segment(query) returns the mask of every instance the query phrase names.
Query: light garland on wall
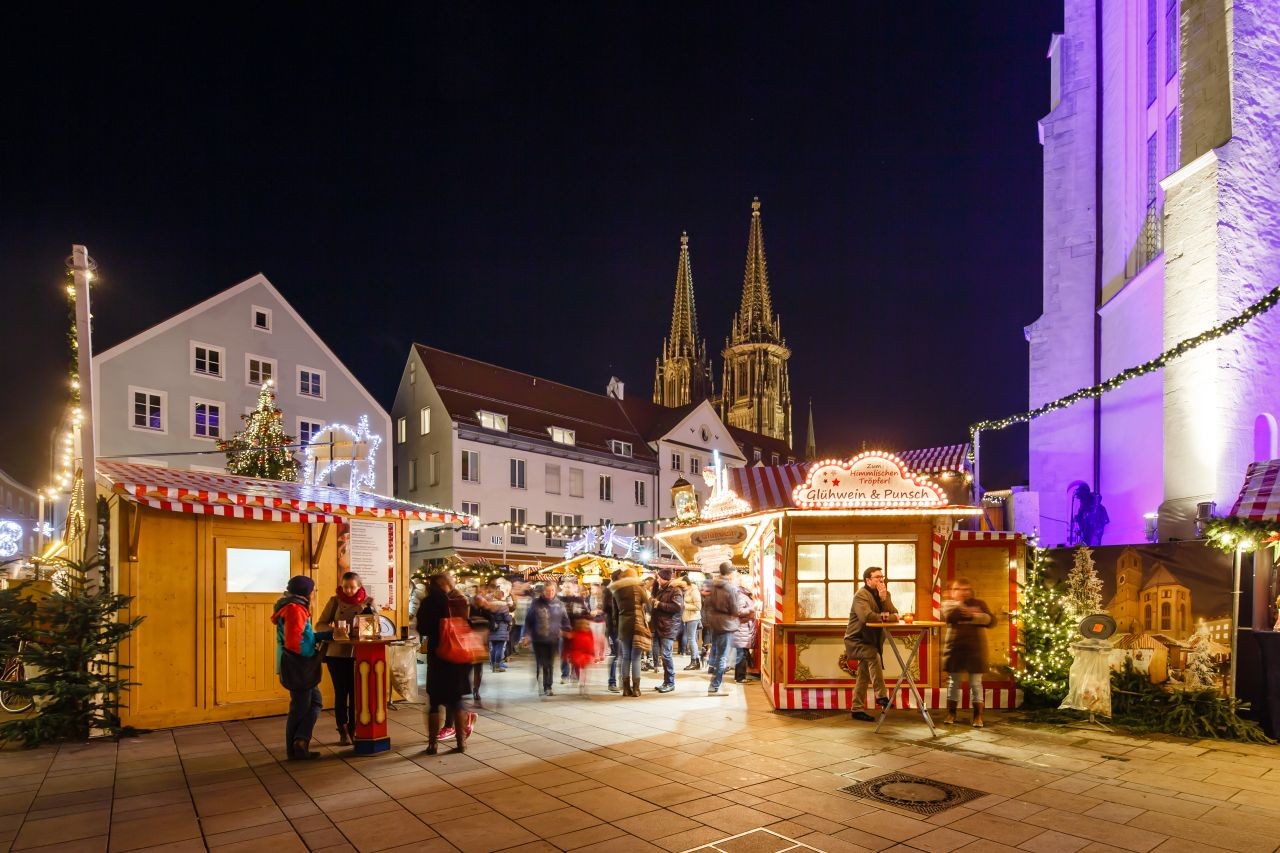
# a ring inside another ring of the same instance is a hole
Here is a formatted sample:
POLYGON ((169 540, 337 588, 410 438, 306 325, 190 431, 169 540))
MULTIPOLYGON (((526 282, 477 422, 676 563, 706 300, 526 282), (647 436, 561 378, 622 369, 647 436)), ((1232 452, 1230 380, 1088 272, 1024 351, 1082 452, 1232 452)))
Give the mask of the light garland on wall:
MULTIPOLYGON (((1230 334, 1275 307, 1280 301, 1280 285, 1239 313, 1220 324, 1193 337, 1185 339, 1153 359, 1126 369, 1098 384, 1081 389, 1031 410, 1003 418, 981 421, 970 426, 970 441, 979 431, 1001 430, 1020 423, 1027 423, 1043 415, 1064 409, 1080 401, 1099 397, 1131 380, 1151 373, 1166 366, 1172 361, 1205 344, 1230 334)), ((968 459, 973 460, 972 444, 968 459)))

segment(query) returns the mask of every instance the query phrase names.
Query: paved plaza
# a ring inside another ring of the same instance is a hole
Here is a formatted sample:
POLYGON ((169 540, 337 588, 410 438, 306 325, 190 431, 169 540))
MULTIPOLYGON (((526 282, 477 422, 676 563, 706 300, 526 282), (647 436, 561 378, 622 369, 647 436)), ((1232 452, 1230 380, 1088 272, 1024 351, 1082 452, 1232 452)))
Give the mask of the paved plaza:
POLYGON ((1274 852, 1280 845, 1280 747, 1136 738, 1083 729, 1015 725, 994 712, 985 731, 961 726, 932 741, 922 721, 900 710, 879 736, 841 712, 774 713, 757 685, 731 686, 729 697, 707 697, 704 673, 680 673, 678 692, 664 697, 651 692, 659 680, 646 676, 641 700, 605 694, 600 686, 585 698, 566 684, 552 698, 536 699, 525 657, 509 673, 484 675, 484 708, 466 753, 424 756, 422 713, 407 705, 392 713, 393 752, 361 759, 338 747, 328 712, 317 727, 323 759, 307 763, 283 762, 282 717, 159 731, 120 742, 0 752, 0 850, 315 850, 336 851, 641 850, 802 851, 1029 851, 1033 853, 1212 850, 1274 852), (978 790, 977 798, 926 816, 838 790, 895 771, 978 790))

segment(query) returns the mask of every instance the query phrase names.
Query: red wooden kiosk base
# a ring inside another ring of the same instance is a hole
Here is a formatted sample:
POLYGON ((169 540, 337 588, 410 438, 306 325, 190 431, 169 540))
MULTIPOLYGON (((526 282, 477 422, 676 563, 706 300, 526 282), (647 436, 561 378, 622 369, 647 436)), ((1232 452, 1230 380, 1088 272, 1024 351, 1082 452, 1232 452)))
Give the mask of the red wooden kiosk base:
POLYGON ((353 740, 355 753, 359 755, 370 755, 391 749, 387 721, 387 710, 390 683, 387 647, 393 640, 388 638, 375 640, 358 640, 351 643, 354 649, 355 734, 353 740))

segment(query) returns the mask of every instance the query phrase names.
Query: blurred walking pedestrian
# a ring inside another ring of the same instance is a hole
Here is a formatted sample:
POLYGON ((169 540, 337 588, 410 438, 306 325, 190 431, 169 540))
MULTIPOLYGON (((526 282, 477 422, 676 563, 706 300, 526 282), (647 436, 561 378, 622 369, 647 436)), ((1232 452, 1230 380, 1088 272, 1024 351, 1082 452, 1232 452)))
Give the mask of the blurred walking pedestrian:
POLYGON ((660 693, 669 693, 675 690, 675 670, 672 654, 674 641, 681 633, 684 608, 684 585, 673 580, 673 571, 667 567, 658 571, 656 579, 656 590, 652 603, 652 629, 655 650, 661 662, 663 674, 663 683, 653 689, 660 693))
POLYGON ((535 657, 536 675, 541 681, 540 695, 547 696, 553 695, 552 685, 556 654, 561 644, 572 628, 563 603, 557 597, 557 585, 553 582, 547 582, 542 587, 539 595, 533 599, 526 616, 525 632, 521 642, 525 645, 532 645, 535 657))
POLYGON ((454 737, 457 751, 465 752, 465 740, 475 726, 476 714, 463 711, 461 698, 470 690, 470 664, 447 661, 439 656, 443 623, 449 619, 468 620, 470 605, 466 597, 456 589, 452 573, 444 571, 430 577, 428 595, 418 610, 417 629, 428 649, 426 728, 428 740, 426 754, 435 755, 438 750, 438 741, 454 737), (440 709, 444 710, 443 727, 442 722, 440 709))
POLYGON ((942 616, 947 625, 942 658, 942 668, 948 675, 947 713, 944 724, 954 724, 961 696, 961 675, 968 677, 972 713, 971 726, 983 729, 984 695, 982 685, 983 676, 988 668, 988 652, 985 631, 994 623, 994 617, 986 602, 975 597, 972 584, 967 578, 961 577, 951 581, 947 599, 942 606, 942 616))
POLYGON ((646 608, 649 602, 649 595, 635 568, 627 567, 622 570, 621 577, 610 586, 617 608, 618 644, 623 696, 639 697, 640 665, 641 655, 652 648, 652 636, 646 617, 646 608))

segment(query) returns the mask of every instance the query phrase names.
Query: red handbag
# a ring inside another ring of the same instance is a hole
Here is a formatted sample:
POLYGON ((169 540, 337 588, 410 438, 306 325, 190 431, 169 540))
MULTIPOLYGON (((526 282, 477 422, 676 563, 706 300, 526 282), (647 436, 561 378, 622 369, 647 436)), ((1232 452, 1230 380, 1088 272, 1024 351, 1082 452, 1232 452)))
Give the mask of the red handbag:
POLYGON ((466 617, 450 617, 441 620, 439 624, 440 640, 437 652, 438 657, 446 661, 458 664, 472 664, 482 662, 488 658, 488 652, 478 634, 472 630, 466 617))

